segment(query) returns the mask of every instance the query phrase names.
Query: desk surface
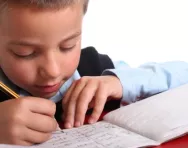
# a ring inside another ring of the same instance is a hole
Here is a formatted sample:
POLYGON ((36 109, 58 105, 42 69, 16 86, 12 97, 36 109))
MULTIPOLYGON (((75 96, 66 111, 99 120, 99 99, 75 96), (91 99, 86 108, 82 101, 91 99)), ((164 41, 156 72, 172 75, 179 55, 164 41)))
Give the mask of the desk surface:
POLYGON ((188 148, 188 136, 183 136, 183 137, 170 141, 161 145, 162 146, 154 147, 155 148, 188 148))
MULTIPOLYGON (((161 145, 156 147, 152 147, 155 148, 188 148, 188 135, 172 140, 161 145)), ((103 113, 100 118, 99 120, 102 120, 102 117, 108 112, 103 112, 103 113)), ((86 116, 85 124, 86 123, 87 123, 88 116, 86 116)), ((60 122, 60 127, 63 127, 61 123, 60 122)))

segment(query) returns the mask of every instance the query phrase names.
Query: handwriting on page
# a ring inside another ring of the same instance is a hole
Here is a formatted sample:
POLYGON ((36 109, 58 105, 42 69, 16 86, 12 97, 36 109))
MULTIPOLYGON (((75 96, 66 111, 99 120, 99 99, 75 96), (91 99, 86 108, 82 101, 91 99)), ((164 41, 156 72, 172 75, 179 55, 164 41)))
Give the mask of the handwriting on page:
POLYGON ((117 148, 121 148, 136 147, 148 144, 153 144, 153 142, 148 139, 119 127, 106 122, 98 122, 98 123, 90 125, 83 126, 79 128, 70 129, 56 132, 53 136, 48 142, 35 146, 33 147, 38 148, 38 147, 42 148, 92 148, 112 148, 116 147, 117 148))

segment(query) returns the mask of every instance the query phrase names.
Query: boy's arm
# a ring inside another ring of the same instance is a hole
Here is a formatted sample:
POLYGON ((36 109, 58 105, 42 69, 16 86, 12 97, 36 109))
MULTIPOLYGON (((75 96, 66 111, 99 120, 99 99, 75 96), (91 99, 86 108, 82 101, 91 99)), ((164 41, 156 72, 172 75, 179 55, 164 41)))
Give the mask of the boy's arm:
POLYGON ((121 102, 122 106, 125 102, 127 103, 131 103, 136 101, 140 99, 146 98, 150 96, 167 90, 184 84, 188 82, 188 63, 180 61, 167 62, 163 63, 151 63, 145 64, 137 68, 132 68, 128 66, 128 65, 121 61, 119 62, 114 62, 115 68, 116 69, 113 69, 105 70, 102 75, 115 75, 120 79, 123 89, 123 97, 121 102))

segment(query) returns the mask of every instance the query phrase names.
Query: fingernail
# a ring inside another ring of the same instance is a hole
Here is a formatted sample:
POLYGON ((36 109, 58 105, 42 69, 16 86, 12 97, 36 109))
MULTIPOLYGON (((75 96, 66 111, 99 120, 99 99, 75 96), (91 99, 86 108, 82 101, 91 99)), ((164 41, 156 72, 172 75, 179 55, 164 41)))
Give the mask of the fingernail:
POLYGON ((72 128, 72 125, 71 124, 67 122, 67 123, 64 124, 64 127, 70 129, 68 128, 72 128))
POLYGON ((75 122, 75 127, 78 127, 82 124, 78 121, 75 122))
POLYGON ((61 130, 58 124, 57 125, 56 131, 57 130, 61 130))

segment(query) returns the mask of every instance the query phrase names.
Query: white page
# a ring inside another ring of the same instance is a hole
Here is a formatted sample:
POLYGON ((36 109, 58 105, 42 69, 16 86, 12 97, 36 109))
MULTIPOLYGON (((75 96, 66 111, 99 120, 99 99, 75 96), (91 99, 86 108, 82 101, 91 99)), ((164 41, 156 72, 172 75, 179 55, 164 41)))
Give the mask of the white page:
MULTIPOLYGON (((115 125, 102 121, 95 124, 90 125, 86 125, 79 128, 75 128, 66 130, 63 130, 63 132, 57 132, 53 135, 52 139, 47 142, 44 143, 39 145, 32 146, 32 148, 126 148, 135 148, 143 146, 159 145, 156 142, 124 129, 115 125)), ((4 147, 0 146, 0 148, 9 148, 8 146, 4 147)), ((21 148, 23 147, 19 147, 17 148, 21 148)))
POLYGON ((170 140, 168 139, 175 139, 175 136, 177 138, 183 135, 186 135, 188 130, 188 126, 187 125, 183 127, 182 125, 180 129, 179 127, 172 130, 166 133, 160 141, 161 141, 161 143, 168 141, 170 140))
POLYGON ((187 114, 188 108, 188 84, 182 86, 165 92, 151 97, 146 99, 129 105, 116 110, 111 112, 104 117, 104 120, 120 126, 127 129, 135 132, 157 141, 161 142, 173 138, 172 136, 179 136, 188 132, 188 112, 187 114), (171 136, 165 136, 169 134, 171 136))

